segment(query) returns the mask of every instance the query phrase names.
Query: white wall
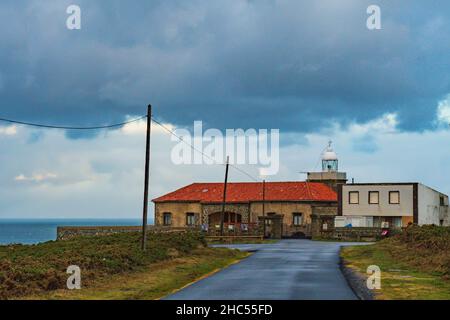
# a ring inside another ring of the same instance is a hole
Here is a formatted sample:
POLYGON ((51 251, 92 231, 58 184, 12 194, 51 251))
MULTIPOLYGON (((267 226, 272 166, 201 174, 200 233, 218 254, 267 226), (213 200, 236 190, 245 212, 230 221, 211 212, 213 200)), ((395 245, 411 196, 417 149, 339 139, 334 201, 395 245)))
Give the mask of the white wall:
POLYGON ((418 208, 419 216, 418 214, 419 222, 418 220, 419 225, 427 225, 431 224, 440 225, 440 219, 444 220, 447 225, 449 224, 448 217, 448 211, 445 207, 441 208, 440 203, 440 195, 444 196, 444 203, 448 206, 448 196, 445 195, 422 184, 418 184, 418 208))
POLYGON ((406 185, 402 184, 394 185, 383 185, 379 184, 367 185, 350 184, 342 186, 342 214, 346 216, 413 216, 413 185, 411 184, 406 185), (389 191, 400 191, 400 204, 389 204, 389 191), (379 191, 379 204, 368 204, 368 197, 369 191, 379 191), (359 191, 359 204, 349 204, 349 191, 359 191))

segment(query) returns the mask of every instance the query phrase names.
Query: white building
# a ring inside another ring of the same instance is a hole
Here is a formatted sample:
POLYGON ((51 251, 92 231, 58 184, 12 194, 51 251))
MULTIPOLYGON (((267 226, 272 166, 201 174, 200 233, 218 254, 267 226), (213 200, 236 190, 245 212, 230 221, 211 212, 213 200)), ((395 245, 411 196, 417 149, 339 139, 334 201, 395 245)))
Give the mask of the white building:
POLYGON ((360 183, 356 184, 342 184, 338 185, 338 215, 335 220, 335 227, 341 227, 349 225, 353 227, 405 227, 410 223, 414 223, 420 225, 431 225, 429 224, 450 226, 449 209, 448 211, 449 200, 448 196, 422 184, 418 183, 360 183))

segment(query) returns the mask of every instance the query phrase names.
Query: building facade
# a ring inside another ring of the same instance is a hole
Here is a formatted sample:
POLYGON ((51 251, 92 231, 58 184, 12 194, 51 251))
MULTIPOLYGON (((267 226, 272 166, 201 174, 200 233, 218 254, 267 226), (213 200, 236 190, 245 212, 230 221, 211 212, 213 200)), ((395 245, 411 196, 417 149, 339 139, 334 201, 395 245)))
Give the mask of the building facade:
POLYGON ((322 172, 308 172, 306 181, 254 183, 228 183, 223 220, 222 213, 224 183, 194 183, 155 199, 155 226, 187 227, 200 227, 212 234, 223 229, 228 233, 234 233, 257 226, 258 230, 263 230, 265 236, 270 237, 274 235, 285 237, 307 237, 333 231, 335 227, 400 228, 412 223, 420 225, 431 224, 449 226, 450 222, 448 196, 420 183, 347 183, 346 173, 339 171, 337 154, 333 150, 330 143, 322 154, 322 172))
MULTIPOLYGON (((228 183, 224 219, 224 226, 226 230, 246 229, 250 225, 260 224, 261 217, 281 216, 282 221, 281 230, 276 234, 281 233, 283 237, 309 237, 311 232, 311 214, 318 213, 337 214, 337 193, 323 182, 276 182, 256 183, 228 183)), ((155 224, 177 227, 192 226, 201 227, 209 231, 221 229, 222 202, 224 183, 195 183, 153 200, 155 207, 155 224)), ((265 230, 271 230, 270 222, 265 230)))
POLYGON ((449 202, 448 196, 422 184, 418 183, 359 183, 357 184, 348 184, 340 185, 338 189, 338 217, 334 220, 337 227, 347 226, 360 227, 404 227, 411 223, 422 225, 450 225, 448 208, 449 202))

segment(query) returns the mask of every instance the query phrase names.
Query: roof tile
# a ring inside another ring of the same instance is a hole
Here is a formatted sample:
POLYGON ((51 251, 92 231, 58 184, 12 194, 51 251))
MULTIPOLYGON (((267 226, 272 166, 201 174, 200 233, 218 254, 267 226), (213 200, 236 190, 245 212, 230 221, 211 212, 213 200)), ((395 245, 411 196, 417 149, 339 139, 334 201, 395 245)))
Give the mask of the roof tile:
MULTIPOLYGON (((265 197, 266 201, 337 201, 337 193, 324 183, 312 182, 266 182, 266 186, 265 197)), ((217 203, 222 202, 224 183, 194 183, 184 187, 153 200, 153 202, 164 202, 187 201, 207 203, 217 203)), ((244 182, 242 183, 228 183, 227 188, 227 203, 233 202, 238 203, 260 201, 262 200, 262 182, 244 182)))

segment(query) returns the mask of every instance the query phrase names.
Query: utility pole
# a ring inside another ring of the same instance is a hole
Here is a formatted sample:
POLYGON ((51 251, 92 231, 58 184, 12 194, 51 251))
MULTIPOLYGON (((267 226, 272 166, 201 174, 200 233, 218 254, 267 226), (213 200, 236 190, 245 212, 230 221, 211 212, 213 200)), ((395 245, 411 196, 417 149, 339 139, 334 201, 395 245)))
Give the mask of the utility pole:
POLYGON ((148 105, 147 120, 146 148, 145 169, 144 197, 143 208, 143 213, 142 236, 142 250, 144 251, 146 250, 147 230, 147 224, 148 204, 148 200, 149 178, 150 154, 150 139, 151 135, 152 109, 151 105, 148 105))
POLYGON ((262 215, 265 216, 265 181, 264 179, 262 184, 263 186, 263 193, 262 191, 263 196, 262 211, 262 215))
MULTIPOLYGON (((263 190, 262 197, 263 195, 262 208, 262 216, 265 217, 265 181, 264 179, 262 184, 263 188, 263 190)), ((263 217, 263 234, 265 238, 266 230, 266 221, 263 217)))
POLYGON ((221 216, 221 236, 223 236, 224 228, 224 222, 225 208, 226 200, 227 182, 228 178, 229 162, 229 156, 227 156, 226 166, 225 179, 223 194, 223 198, 221 216))

